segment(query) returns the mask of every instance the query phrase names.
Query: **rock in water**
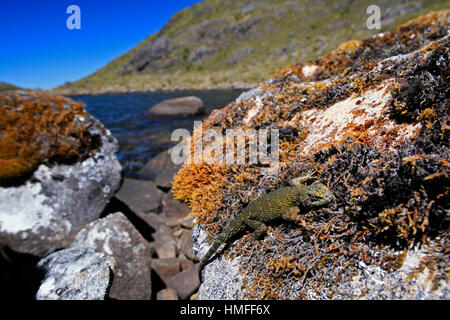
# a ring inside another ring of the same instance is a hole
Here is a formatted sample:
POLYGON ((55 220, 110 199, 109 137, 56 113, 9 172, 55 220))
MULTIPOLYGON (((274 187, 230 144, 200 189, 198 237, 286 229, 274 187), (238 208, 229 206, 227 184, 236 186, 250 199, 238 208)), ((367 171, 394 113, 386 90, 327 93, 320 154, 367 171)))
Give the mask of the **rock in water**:
POLYGON ((37 266, 46 269, 46 275, 36 295, 36 300, 104 300, 111 280, 111 272, 114 267, 114 259, 103 253, 95 252, 94 248, 80 247, 65 249, 54 253, 41 260, 37 266))
MULTIPOLYGON (((194 251, 202 259, 213 240, 240 214, 253 194, 265 194, 288 183, 291 179, 314 172, 318 180, 328 186, 335 198, 328 206, 309 212, 299 224, 283 223, 272 226, 260 241, 251 241, 245 233, 204 267, 198 295, 200 299, 450 299, 448 272, 450 238, 448 224, 450 178, 449 121, 449 85, 450 11, 446 10, 419 17, 389 32, 360 41, 350 41, 324 56, 307 64, 294 65, 277 73, 273 79, 244 94, 234 103, 214 112, 202 122, 203 130, 213 129, 223 133, 228 129, 279 129, 279 167, 276 173, 267 173, 262 163, 248 165, 207 163, 184 164, 174 178, 172 189, 175 198, 188 202, 194 218, 194 251)), ((210 146, 204 139, 204 149, 210 146)))
POLYGON ((101 123, 86 112, 83 105, 68 98, 30 92, 20 92, 0 94, 2 113, 0 117, 0 242, 18 252, 44 256, 59 248, 64 248, 71 242, 76 232, 86 224, 98 218, 108 201, 120 184, 121 176, 121 166, 115 155, 118 150, 117 141, 101 123))
POLYGON ((197 97, 193 96, 187 96, 189 97, 184 97, 165 100, 157 104, 150 108, 147 112, 149 116, 156 117, 190 117, 202 114, 205 112, 204 105, 201 99, 197 97))

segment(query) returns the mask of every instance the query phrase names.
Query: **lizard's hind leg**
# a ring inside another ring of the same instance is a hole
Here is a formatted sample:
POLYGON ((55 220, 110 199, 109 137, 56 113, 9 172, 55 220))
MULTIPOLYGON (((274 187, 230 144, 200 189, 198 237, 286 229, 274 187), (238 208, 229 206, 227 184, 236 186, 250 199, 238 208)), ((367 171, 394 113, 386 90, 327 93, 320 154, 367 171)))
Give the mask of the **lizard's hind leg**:
POLYGON ((254 230, 254 232, 252 236, 254 240, 257 240, 262 238, 265 234, 267 230, 266 225, 262 222, 255 220, 250 219, 245 222, 245 223, 247 226, 254 230))
POLYGON ((289 208, 282 214, 282 218, 289 221, 298 221, 301 219, 300 210, 298 207, 294 206, 289 208))

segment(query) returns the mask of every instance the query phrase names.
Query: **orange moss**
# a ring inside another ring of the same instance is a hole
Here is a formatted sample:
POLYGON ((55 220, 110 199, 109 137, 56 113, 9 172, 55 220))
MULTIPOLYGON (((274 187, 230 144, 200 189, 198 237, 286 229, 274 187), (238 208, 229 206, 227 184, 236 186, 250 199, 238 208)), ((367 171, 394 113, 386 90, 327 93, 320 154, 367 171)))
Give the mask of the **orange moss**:
POLYGON ((336 49, 343 52, 344 53, 353 53, 358 49, 360 48, 362 44, 361 41, 355 40, 351 40, 338 45, 340 46, 336 49))
POLYGON ((20 93, 9 92, 0 95, 0 103, 2 111, 0 118, 0 181, 10 181, 32 172, 40 163, 63 163, 77 161, 85 156, 94 143, 86 125, 77 120, 75 116, 85 117, 86 113, 83 104, 61 96, 50 96, 45 94, 32 92, 20 93))
POLYGON ((226 185, 227 170, 226 165, 201 163, 197 164, 183 165, 173 179, 173 193, 175 198, 187 202, 192 210, 191 214, 198 218, 197 222, 206 226, 208 231, 218 227, 209 225, 216 217, 214 215, 222 205, 223 195, 223 190, 226 185))

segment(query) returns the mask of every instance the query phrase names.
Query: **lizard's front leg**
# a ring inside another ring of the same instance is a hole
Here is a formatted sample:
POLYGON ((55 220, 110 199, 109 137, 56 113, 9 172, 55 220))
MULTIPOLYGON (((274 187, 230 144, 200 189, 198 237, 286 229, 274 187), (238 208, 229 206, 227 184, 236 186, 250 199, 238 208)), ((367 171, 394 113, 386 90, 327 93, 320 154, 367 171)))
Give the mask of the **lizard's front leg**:
POLYGON ((245 222, 245 223, 247 226, 254 230, 254 232, 252 236, 254 240, 256 240, 261 239, 266 232, 266 228, 267 229, 265 224, 259 221, 250 219, 245 222))
POLYGON ((304 176, 301 176, 290 180, 289 183, 290 185, 295 186, 300 186, 306 184, 306 182, 313 180, 314 180, 318 179, 312 175, 312 172, 304 176))
POLYGON ((298 221, 301 219, 300 210, 298 207, 294 206, 289 208, 282 214, 282 218, 289 221, 298 221))

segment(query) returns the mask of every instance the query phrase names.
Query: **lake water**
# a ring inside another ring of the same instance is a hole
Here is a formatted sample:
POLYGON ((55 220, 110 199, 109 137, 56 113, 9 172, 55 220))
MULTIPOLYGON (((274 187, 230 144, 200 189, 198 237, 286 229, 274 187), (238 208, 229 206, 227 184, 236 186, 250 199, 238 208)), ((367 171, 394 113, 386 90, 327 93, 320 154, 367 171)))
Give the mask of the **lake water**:
POLYGON ((171 134, 176 128, 184 128, 192 131, 195 120, 200 120, 214 110, 225 106, 237 98, 243 92, 236 90, 208 90, 206 91, 186 91, 164 92, 88 95, 70 96, 74 100, 83 102, 86 106, 86 110, 105 125, 119 141, 120 150, 117 156, 123 167, 123 174, 128 177, 136 177, 138 171, 147 161, 160 152, 175 144, 170 140, 171 134), (146 115, 146 111, 152 106, 164 100, 191 95, 197 96, 203 100, 206 111, 205 115, 187 118, 151 119, 146 115))

